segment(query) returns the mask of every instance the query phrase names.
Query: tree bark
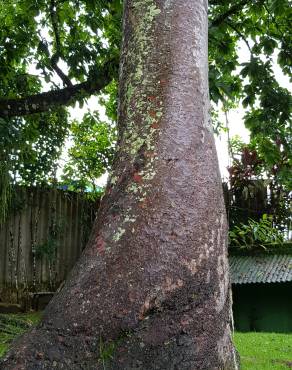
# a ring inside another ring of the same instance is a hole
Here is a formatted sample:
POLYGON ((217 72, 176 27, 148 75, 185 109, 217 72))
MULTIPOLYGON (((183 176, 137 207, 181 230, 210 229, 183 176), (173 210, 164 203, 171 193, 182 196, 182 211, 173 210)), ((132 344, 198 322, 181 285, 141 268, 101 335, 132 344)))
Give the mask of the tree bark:
POLYGON ((194 370, 237 369, 235 353, 231 338, 231 315, 228 264, 226 250, 226 223, 221 184, 213 136, 209 120, 207 56, 207 0, 125 0, 124 8, 123 43, 120 67, 119 130, 118 148, 112 174, 88 245, 61 292, 55 296, 47 308, 41 324, 16 342, 2 363, 1 369, 93 369, 194 370))

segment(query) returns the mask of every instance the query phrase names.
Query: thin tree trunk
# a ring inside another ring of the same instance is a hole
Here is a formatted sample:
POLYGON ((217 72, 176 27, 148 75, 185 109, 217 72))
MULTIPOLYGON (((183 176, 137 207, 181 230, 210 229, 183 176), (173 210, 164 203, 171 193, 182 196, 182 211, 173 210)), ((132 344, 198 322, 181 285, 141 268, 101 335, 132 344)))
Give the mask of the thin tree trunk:
POLYGON ((228 263, 226 253, 226 225, 224 204, 214 142, 209 120, 207 57, 207 0, 126 0, 124 7, 123 43, 120 70, 119 129, 118 150, 113 170, 89 244, 61 292, 50 303, 40 326, 19 340, 2 365, 2 369, 98 369, 189 370, 236 369, 235 354, 231 339, 231 329, 228 263))

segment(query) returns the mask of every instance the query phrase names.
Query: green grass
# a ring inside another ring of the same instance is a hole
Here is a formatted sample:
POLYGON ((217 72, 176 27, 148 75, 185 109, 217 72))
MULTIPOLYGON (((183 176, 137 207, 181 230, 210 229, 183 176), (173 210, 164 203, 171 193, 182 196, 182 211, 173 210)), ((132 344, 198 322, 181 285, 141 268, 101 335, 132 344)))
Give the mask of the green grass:
POLYGON ((41 314, 40 312, 33 312, 35 313, 17 314, 0 314, 0 358, 7 350, 9 345, 14 338, 28 330, 32 326, 34 325, 40 320, 41 314))
MULTIPOLYGON (((235 333, 234 340, 241 357, 241 370, 273 370, 292 369, 292 334, 262 333, 235 333)), ((7 350, 9 345, 14 338, 27 330, 33 325, 37 323, 41 316, 41 312, 34 313, 7 315, 0 314, 0 358, 7 350)))
POLYGON ((273 370, 292 369, 292 334, 264 333, 253 333, 235 333, 234 340, 236 347, 241 355, 241 370, 273 370))

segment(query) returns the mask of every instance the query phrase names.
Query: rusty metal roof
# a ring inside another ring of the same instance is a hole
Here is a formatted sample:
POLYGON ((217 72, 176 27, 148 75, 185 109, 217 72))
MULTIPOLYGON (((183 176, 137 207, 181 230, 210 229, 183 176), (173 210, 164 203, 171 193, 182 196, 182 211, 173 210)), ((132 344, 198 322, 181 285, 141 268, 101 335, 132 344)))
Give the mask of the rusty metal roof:
POLYGON ((287 282, 292 281, 292 254, 275 254, 273 255, 245 256, 230 256, 229 259, 231 277, 232 284, 264 283, 287 282))

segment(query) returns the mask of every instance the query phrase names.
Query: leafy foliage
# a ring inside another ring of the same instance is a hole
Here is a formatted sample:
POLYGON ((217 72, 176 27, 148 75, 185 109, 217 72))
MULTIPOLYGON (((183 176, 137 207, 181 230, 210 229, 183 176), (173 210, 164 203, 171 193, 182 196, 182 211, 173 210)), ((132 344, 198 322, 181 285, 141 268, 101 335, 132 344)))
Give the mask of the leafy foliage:
POLYGON ((292 154, 291 131, 291 110, 292 104, 291 95, 287 89, 281 87, 274 76, 273 63, 275 58, 283 73, 291 78, 291 60, 292 56, 291 43, 291 29, 290 25, 292 13, 291 7, 288 0, 260 0, 256 1, 211 1, 209 16, 211 27, 209 31, 210 91, 211 99, 216 103, 220 101, 226 106, 233 102, 241 102, 246 111, 245 124, 251 133, 251 142, 267 172, 272 173, 277 172, 277 179, 291 188, 291 162, 292 154), (249 54, 246 62, 240 65, 237 48, 239 40, 245 44, 249 54), (232 7, 234 11, 230 13, 232 7))
POLYGON ((69 159, 64 168, 64 172, 63 181, 68 184, 74 182, 75 186, 82 189, 89 187, 96 191, 95 180, 105 173, 104 172, 110 168, 114 154, 114 146, 116 137, 115 126, 99 120, 98 112, 94 112, 93 114, 87 113, 81 122, 76 121, 72 123, 71 132, 71 137, 74 143, 72 147, 69 150, 69 159))
POLYGON ((263 169, 263 161, 259 157, 257 151, 250 145, 242 144, 240 147, 238 141, 232 144, 234 154, 234 149, 238 150, 237 155, 233 154, 233 161, 232 165, 228 169, 230 176, 230 183, 233 188, 240 188, 248 185, 252 179, 258 178, 262 175, 263 169), (237 146, 235 149, 235 145, 237 146))
MULTIPOLYGON (((77 181, 86 186, 109 167, 113 157, 114 132, 113 125, 116 120, 118 63, 121 35, 122 0, 9 0, 0 3, 0 103, 9 98, 16 103, 19 99, 37 97, 45 100, 41 93, 45 90, 53 91, 68 88, 73 90, 77 83, 91 82, 61 108, 47 103, 48 112, 15 117, 1 120, 1 184, 0 194, 2 203, 9 198, 9 180, 27 184, 47 182, 53 182, 57 160, 70 126, 66 108, 78 101, 82 107, 88 94, 106 94, 108 98, 100 95, 100 101, 105 107, 110 123, 107 129, 96 113, 85 116, 81 123, 72 123, 71 138, 74 143, 69 155, 69 162, 66 166, 64 178, 70 183, 77 181), (112 81, 104 90, 95 92, 94 88, 102 78, 100 72, 105 65, 109 67, 108 81, 112 81), (100 135, 95 144, 93 138, 100 135)), ((214 108, 222 103, 225 109, 242 103, 246 110, 245 122, 251 133, 251 151, 255 153, 263 171, 271 174, 287 187, 291 187, 291 96, 288 91, 279 85, 273 73, 273 62, 277 54, 277 63, 284 73, 291 77, 291 8, 288 0, 219 0, 209 0, 209 75, 210 95, 214 108), (240 65, 238 49, 239 42, 245 43, 248 53, 246 62, 240 65)), ((220 130, 220 122, 216 119, 216 129, 220 130)), ((70 94, 68 89, 64 94, 70 94)))
MULTIPOLYGON (((34 96, 44 90, 54 90, 87 80, 94 81, 98 78, 98 67, 118 57, 121 33, 120 28, 122 6, 120 1, 99 1, 85 0, 64 1, 54 0, 47 1, 15 0, 0 2, 0 99, 15 99, 34 96)), ((69 117, 65 107, 54 107, 47 112, 20 117, 6 118, 0 113, 0 144, 1 174, 0 201, 2 205, 1 218, 5 218, 9 204, 11 183, 19 183, 29 185, 55 182, 58 159, 70 126, 69 117)), ((71 152, 71 161, 67 166, 67 174, 73 171, 72 160, 79 156, 77 170, 84 170, 77 176, 81 179, 88 164, 81 164, 86 152, 94 163, 94 157, 103 158, 104 162, 110 162, 111 152, 96 155, 93 147, 85 149, 83 155, 77 152, 77 143, 88 144, 89 140, 82 140, 77 133, 77 123, 72 124, 72 132, 77 141, 71 152), (108 154, 108 159, 104 158, 108 154)), ((97 129, 98 115, 94 114, 91 118, 85 117, 81 127, 88 130, 89 135, 102 133, 102 137, 95 149, 102 148, 101 141, 112 140, 111 129, 102 128, 97 129), (94 116, 96 120, 96 125, 90 129, 89 124, 94 122, 94 116), (106 131, 110 136, 105 139, 106 131)), ((105 170, 96 158, 95 163, 98 167, 93 176, 98 176, 105 170)), ((86 95, 86 91, 79 93, 78 100, 82 106, 86 95)), ((118 62, 112 70, 112 75, 116 76, 118 62)), ((113 102, 108 103, 108 113, 113 102)))
POLYGON ((6 122, 2 119, 0 123, 1 141, 1 146, 3 153, 10 165, 10 172, 16 177, 13 179, 19 183, 28 183, 32 184, 45 182, 49 182, 49 179, 53 174, 56 169, 54 165, 60 153, 60 148, 64 141, 68 127, 63 121, 67 122, 67 112, 62 108, 52 113, 44 113, 38 117, 30 116, 25 120, 21 118, 14 119, 13 122, 6 122))
POLYGON ((273 216, 273 225, 285 235, 289 235, 289 223, 291 223, 291 195, 288 183, 279 177, 279 171, 270 171, 264 158, 259 152, 259 148, 253 139, 248 145, 244 143, 237 137, 231 139, 230 144, 230 150, 233 161, 232 165, 228 168, 230 176, 230 187, 229 192, 231 200, 229 211, 230 226, 231 228, 242 223, 246 223, 248 216, 257 221, 266 213, 273 216), (259 205, 252 204, 257 197, 259 205), (252 210, 247 209, 251 206, 252 210), (256 211, 255 205, 258 209, 256 211))
POLYGON ((259 246, 263 248, 268 244, 283 244, 283 235, 277 229, 273 227, 272 217, 264 214, 258 222, 254 220, 249 219, 247 224, 241 224, 235 227, 229 231, 229 242, 230 246, 237 246, 240 248, 250 249, 256 246, 259 246))
POLYGON ((15 118, 10 120, 0 119, 0 173, 1 177, 0 184, 0 201, 2 205, 0 213, 0 223, 4 220, 8 209, 11 196, 11 185, 16 183, 26 185, 37 185, 53 183, 56 176, 57 162, 61 151, 61 147, 64 142, 68 129, 67 112, 63 107, 53 112, 43 113, 37 116, 36 115, 28 116, 25 120, 22 118, 15 118))

